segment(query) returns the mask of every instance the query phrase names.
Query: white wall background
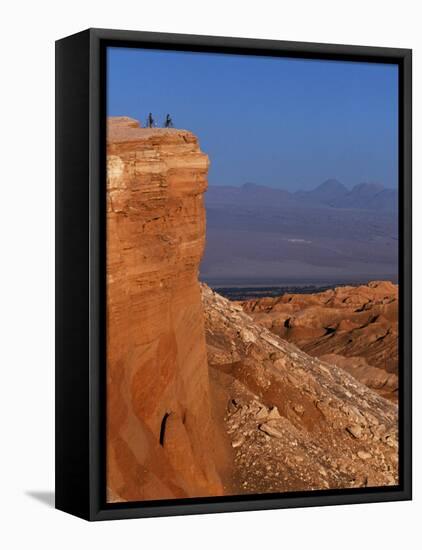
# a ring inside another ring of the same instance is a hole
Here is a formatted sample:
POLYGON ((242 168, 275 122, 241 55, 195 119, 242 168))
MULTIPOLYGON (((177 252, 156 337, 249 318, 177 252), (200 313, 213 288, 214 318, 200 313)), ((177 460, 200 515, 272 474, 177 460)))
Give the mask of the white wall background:
POLYGON ((121 0, 28 1, 5 2, 2 6, 0 84, 1 197, 0 232, 0 319, 1 325, 0 382, 0 545, 4 548, 87 548, 93 544, 100 549, 133 547, 144 548, 300 548, 349 549, 417 547, 420 540, 421 494, 421 473, 420 340, 422 305, 419 281, 421 258, 418 242, 422 237, 421 194, 421 70, 422 44, 417 0, 356 0, 349 2, 334 0, 262 0, 255 2, 236 0, 152 0, 148 2, 121 0), (415 426, 415 501, 409 502, 127 521, 90 524, 54 510, 30 494, 39 492, 45 501, 54 486, 54 448, 53 444, 54 378, 54 40, 89 27, 97 27, 399 47, 414 48, 414 107, 415 301, 414 420, 415 426))

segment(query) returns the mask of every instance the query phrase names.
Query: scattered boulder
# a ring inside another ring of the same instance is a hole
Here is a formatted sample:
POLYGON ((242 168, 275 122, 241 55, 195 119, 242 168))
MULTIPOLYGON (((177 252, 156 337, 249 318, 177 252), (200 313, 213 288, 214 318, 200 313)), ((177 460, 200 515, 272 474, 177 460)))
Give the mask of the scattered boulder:
POLYGON ((272 407, 268 414, 268 419, 278 419, 281 417, 279 412, 277 406, 273 406, 275 407, 272 407))
POLYGON ((359 450, 357 453, 357 455, 360 459, 365 460, 372 458, 372 457, 371 453, 368 452, 363 450, 359 450))
POLYGON ((293 406, 293 410, 299 415, 303 415, 305 410, 302 404, 296 404, 293 406))
POLYGON ((268 422, 266 423, 259 425, 259 429, 268 435, 275 438, 283 438, 283 433, 277 426, 277 424, 276 424, 268 422))
POLYGON ((363 432, 362 427, 356 424, 355 425, 347 426, 346 430, 351 434, 354 438, 359 439, 363 436, 363 432))
POLYGON ((268 417, 268 411, 266 407, 261 407, 257 413, 256 414, 256 418, 259 420, 263 419, 268 417))
POLYGON ((232 441, 231 444, 233 448, 237 448, 241 446, 242 446, 245 441, 245 437, 243 434, 239 434, 241 435, 237 435, 232 441))

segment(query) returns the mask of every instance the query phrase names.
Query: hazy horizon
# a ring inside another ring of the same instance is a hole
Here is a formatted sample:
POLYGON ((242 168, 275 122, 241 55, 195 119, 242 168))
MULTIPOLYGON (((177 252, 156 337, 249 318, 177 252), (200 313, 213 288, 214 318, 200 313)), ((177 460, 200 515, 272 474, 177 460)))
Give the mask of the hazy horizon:
POLYGON ((315 182, 313 186, 311 185, 305 189, 305 188, 290 189, 286 187, 268 184, 263 184, 257 181, 247 181, 240 183, 236 185, 220 183, 214 183, 213 186, 226 187, 234 187, 238 188, 245 187, 250 185, 278 190, 281 191, 287 191, 291 193, 298 191, 312 191, 316 189, 326 183, 334 181, 341 184, 343 186, 349 191, 350 191, 355 187, 362 185, 375 185, 384 187, 385 189, 389 189, 393 190, 397 187, 389 187, 378 181, 363 181, 352 183, 348 185, 343 182, 337 178, 333 177, 329 177, 319 182, 315 182))

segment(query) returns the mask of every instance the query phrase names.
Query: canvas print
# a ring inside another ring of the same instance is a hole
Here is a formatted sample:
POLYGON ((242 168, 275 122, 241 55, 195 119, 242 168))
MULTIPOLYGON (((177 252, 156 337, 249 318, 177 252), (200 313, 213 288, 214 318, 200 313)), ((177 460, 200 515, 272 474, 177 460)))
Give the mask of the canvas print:
POLYGON ((391 64, 111 47, 107 48, 107 246, 106 482, 108 503, 357 489, 398 485, 398 398, 399 392, 398 319, 398 66, 391 64))

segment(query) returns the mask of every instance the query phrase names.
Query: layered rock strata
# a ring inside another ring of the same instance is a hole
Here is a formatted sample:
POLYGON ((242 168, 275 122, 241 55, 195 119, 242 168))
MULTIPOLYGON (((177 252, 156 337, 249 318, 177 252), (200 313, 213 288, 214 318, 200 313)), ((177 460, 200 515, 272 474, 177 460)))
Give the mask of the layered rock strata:
POLYGON ((136 121, 125 117, 109 118, 107 140, 107 480, 109 501, 132 500, 149 500, 195 496, 220 495, 223 489, 213 456, 215 433, 211 410, 206 348, 200 292, 198 282, 198 267, 204 250, 205 222, 203 194, 207 186, 208 157, 200 150, 197 138, 188 131, 169 129, 141 129, 136 121))

